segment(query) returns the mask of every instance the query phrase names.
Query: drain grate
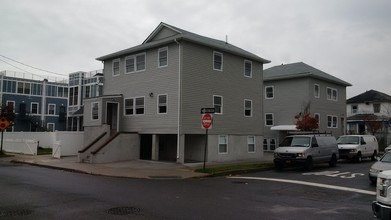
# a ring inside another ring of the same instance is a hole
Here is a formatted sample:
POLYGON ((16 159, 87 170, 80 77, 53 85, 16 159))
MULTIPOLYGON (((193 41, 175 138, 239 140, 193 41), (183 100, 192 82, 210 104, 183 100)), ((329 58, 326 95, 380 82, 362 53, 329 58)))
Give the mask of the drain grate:
POLYGON ((140 215, 141 211, 141 209, 140 208, 132 207, 116 207, 114 208, 110 208, 107 212, 108 214, 115 215, 122 215, 120 216, 127 215, 140 215))
POLYGON ((0 217, 17 217, 30 215, 34 211, 27 209, 5 209, 5 210, 0 208, 0 217))

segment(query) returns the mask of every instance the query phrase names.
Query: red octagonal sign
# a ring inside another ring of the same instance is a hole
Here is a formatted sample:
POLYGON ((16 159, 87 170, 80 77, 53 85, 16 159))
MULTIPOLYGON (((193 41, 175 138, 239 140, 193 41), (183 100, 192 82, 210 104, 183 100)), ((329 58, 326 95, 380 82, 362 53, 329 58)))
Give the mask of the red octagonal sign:
POLYGON ((213 120, 213 116, 210 114, 202 114, 202 123, 201 123, 203 128, 206 129, 210 129, 212 128, 213 120))

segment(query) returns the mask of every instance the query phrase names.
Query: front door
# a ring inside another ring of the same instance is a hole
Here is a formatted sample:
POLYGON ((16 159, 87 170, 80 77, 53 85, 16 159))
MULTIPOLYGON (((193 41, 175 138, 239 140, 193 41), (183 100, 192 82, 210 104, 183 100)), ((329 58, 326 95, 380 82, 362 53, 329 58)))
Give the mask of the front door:
POLYGON ((120 105, 116 102, 107 102, 107 117, 106 115, 107 120, 107 124, 110 125, 111 130, 114 131, 118 132, 119 130, 119 109, 118 105, 120 105))

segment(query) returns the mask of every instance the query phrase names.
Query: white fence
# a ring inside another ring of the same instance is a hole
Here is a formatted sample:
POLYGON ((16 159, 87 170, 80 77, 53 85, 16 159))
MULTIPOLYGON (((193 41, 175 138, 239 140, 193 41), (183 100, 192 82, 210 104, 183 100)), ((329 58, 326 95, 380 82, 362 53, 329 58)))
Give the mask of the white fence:
POLYGON ((38 147, 48 148, 52 148, 53 151, 52 156, 58 158, 65 156, 76 156, 79 150, 83 148, 83 140, 84 132, 75 132, 58 131, 54 132, 3 132, 3 150, 7 152, 27 154, 36 155, 38 147))

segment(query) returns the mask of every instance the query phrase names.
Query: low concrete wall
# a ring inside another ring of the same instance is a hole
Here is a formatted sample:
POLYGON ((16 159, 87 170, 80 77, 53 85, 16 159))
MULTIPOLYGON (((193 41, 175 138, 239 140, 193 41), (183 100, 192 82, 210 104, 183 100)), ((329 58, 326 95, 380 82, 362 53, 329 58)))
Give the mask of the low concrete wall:
POLYGON ((140 139, 138 134, 121 133, 121 134, 109 143, 100 151, 92 157, 92 163, 106 163, 120 161, 130 160, 134 160, 139 159, 140 149, 139 151, 140 139))

